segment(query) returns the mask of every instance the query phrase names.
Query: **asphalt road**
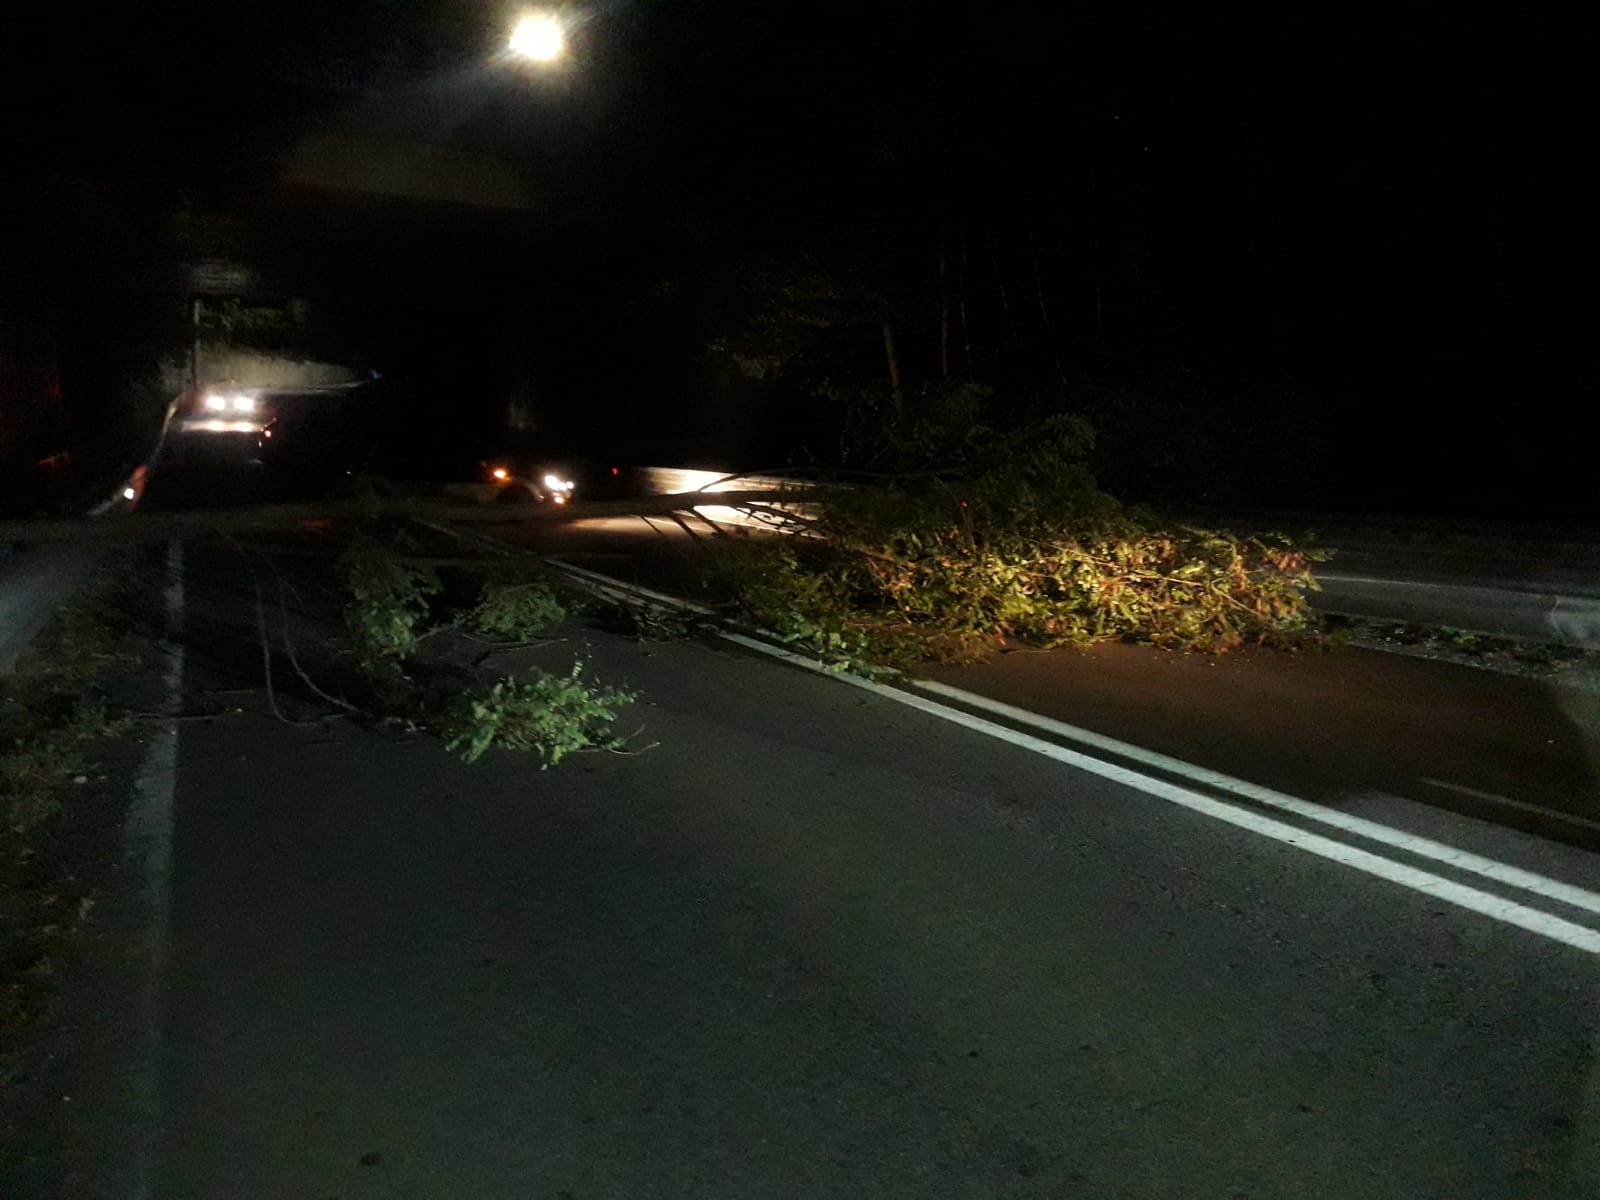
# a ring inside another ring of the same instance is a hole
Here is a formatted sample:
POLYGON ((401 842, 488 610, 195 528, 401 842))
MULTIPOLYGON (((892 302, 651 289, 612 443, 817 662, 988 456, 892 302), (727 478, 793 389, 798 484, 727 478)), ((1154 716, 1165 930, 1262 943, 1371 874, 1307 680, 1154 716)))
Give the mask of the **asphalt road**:
MULTIPOLYGON (((142 860, 160 930, 148 945, 155 1018, 114 1078, 79 1093, 49 1188, 7 1195, 190 1198, 696 1197, 1589 1197, 1600 1180, 1600 955, 1364 872, 830 678, 710 641, 649 645, 584 628, 505 662, 561 667, 580 654, 596 678, 640 689, 635 755, 592 755, 547 772, 508 752, 465 767, 432 742, 325 720, 292 726, 270 716, 256 675, 195 643, 252 592, 226 555, 189 548, 183 578, 188 642, 179 711, 241 706, 238 716, 176 726, 168 773, 144 771, 134 809, 170 820, 167 851, 142 860)), ((1505 858, 1536 851, 1548 876, 1600 893, 1592 854, 1503 833, 1505 858)), ((1538 908, 1593 929, 1597 913, 1535 899, 1538 908)), ((97 1001, 134 1014, 133 998, 101 994, 97 1001)), ((1531 902, 1520 889, 1488 885, 1504 901, 1531 902)))
MULTIPOLYGON (((236 557, 191 545, 170 601, 189 650, 173 680, 172 711, 242 711, 158 731, 134 780, 126 894, 104 898, 99 953, 121 964, 75 998, 88 1011, 128 1015, 115 1055, 68 1064, 80 1077, 5 1195, 173 1200, 696 1197, 1594 1197, 1600 1185, 1600 860, 1580 843, 1594 760, 1587 710, 1458 668, 1385 657, 1186 659, 1157 654, 1019 655, 938 681, 973 693, 936 713, 709 638, 657 645, 575 626, 561 642, 504 658, 559 669, 581 655, 595 678, 639 689, 634 755, 591 755, 546 772, 508 752, 465 767, 430 740, 328 720, 293 725, 272 717, 248 643, 220 652, 218 630, 248 625, 253 585, 236 557), (1502 803, 1470 816, 1414 795, 1418 771, 1449 767, 1445 782, 1499 786, 1559 808, 1565 841, 1516 829, 1502 803), (1241 795, 1228 781, 1273 787, 1395 831, 1400 843, 1241 795), (995 701, 1172 756, 1165 766, 982 708, 995 701)), ((692 579, 691 547, 664 537, 582 528, 555 534, 571 557, 664 582, 692 579)))

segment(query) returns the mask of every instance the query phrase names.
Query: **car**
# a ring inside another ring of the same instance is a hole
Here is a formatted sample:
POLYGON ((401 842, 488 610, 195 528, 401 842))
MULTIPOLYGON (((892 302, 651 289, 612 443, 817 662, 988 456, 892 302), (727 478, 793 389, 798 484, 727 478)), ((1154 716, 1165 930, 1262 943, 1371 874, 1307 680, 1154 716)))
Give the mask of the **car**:
POLYGON ((173 409, 171 424, 176 432, 184 434, 217 435, 234 434, 256 435, 263 424, 264 409, 261 397, 256 390, 229 385, 209 386, 186 392, 177 400, 173 409))
POLYGON ((567 465, 524 455, 489 455, 479 461, 480 481, 493 489, 494 498, 502 502, 513 502, 527 496, 538 502, 562 505, 569 503, 574 498, 576 490, 575 472, 567 465))

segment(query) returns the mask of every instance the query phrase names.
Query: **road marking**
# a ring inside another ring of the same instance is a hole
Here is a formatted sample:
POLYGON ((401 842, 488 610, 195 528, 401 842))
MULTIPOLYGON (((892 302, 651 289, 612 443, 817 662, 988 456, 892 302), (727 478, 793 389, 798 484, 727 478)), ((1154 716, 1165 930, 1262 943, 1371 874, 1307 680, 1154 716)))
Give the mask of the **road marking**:
POLYGON ((714 610, 683 598, 673 596, 639 585, 581 567, 558 558, 550 558, 545 561, 551 565, 593 582, 624 590, 669 606, 708 616, 714 615, 714 610))
MULTIPOLYGON (((816 672, 1016 746, 1411 889, 1593 954, 1600 955, 1600 932, 1506 898, 1474 888, 1159 779, 1096 758, 906 691, 831 668, 818 660, 736 632, 719 630, 718 637, 753 651, 816 672)), ((1461 850, 1293 797, 952 687, 932 681, 913 681, 918 687, 964 701, 1111 752, 1356 834, 1584 909, 1600 913, 1600 895, 1461 850)), ((556 565, 623 593, 633 593, 672 606, 711 615, 703 606, 558 560, 556 565)))
POLYGON ((1381 585, 1396 588, 1412 588, 1472 592, 1495 596, 1506 595, 1547 599, 1553 593, 1530 591, 1525 589, 1454 582, 1370 577, 1333 572, 1317 571, 1316 576, 1318 580, 1326 582, 1381 585))
POLYGON ((719 636, 742 647, 837 679, 848 684, 1086 772, 1402 886, 1436 899, 1599 956, 1600 931, 1416 868, 1183 787, 1096 758, 906 691, 831 669, 826 664, 737 633, 720 631, 719 636))
POLYGON ((1454 792, 1474 798, 1536 814, 1546 818, 1594 830, 1600 830, 1600 822, 1506 797, 1493 793, 1454 783, 1423 776, 1420 782, 1437 788, 1454 792))
MULTIPOLYGON (((145 755, 135 778, 135 787, 124 827, 124 860, 137 869, 147 908, 143 945, 138 948, 143 974, 139 991, 139 1018, 143 1053, 133 1069, 129 1090, 134 1119, 140 1132, 130 1195, 141 1200, 152 1195, 155 1167, 159 1152, 160 1120, 159 1067, 163 1020, 163 992, 167 966, 171 908, 170 881, 179 728, 174 721, 154 725, 145 755)), ((176 713, 181 704, 184 657, 180 637, 184 603, 182 542, 170 541, 167 556, 168 583, 163 593, 168 636, 163 677, 166 711, 176 713)))
POLYGON ((916 687, 1095 748, 1233 795, 1308 819, 1381 844, 1553 900, 1600 914, 1600 894, 1438 842, 1218 772, 934 681, 915 680, 916 687))

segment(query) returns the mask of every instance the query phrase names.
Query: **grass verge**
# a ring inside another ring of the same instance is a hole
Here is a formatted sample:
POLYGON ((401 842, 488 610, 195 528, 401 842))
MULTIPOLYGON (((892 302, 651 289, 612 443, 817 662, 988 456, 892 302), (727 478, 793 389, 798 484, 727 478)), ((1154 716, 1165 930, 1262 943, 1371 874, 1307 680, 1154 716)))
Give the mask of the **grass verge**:
POLYGON ((12 1034, 35 1019, 76 927, 96 902, 93 862, 106 856, 85 851, 85 813, 102 812, 106 790, 98 762, 112 741, 132 728, 132 716, 113 696, 118 681, 136 674, 144 660, 144 643, 127 625, 129 607, 119 592, 118 571, 107 570, 100 585, 89 589, 60 611, 23 653, 12 673, 0 679, 0 923, 4 947, 0 957, 0 1033, 12 1034))

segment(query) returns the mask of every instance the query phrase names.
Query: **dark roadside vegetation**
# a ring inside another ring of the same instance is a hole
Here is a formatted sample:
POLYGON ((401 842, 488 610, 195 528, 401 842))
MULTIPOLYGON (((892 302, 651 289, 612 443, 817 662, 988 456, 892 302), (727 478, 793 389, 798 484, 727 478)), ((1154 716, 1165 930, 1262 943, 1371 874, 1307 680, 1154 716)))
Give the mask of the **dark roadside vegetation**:
POLYGON ((138 555, 110 553, 104 560, 117 569, 73 599, 27 647, 11 673, 0 679, 0 928, 3 932, 0 989, 0 1035, 7 1047, 0 1061, 0 1080, 6 1091, 26 1082, 35 1048, 27 1035, 75 960, 79 925, 92 911, 121 852, 121 820, 126 797, 122 782, 138 767, 140 723, 163 715, 149 710, 160 701, 155 690, 141 682, 159 662, 159 630, 146 618, 150 603, 138 555))

